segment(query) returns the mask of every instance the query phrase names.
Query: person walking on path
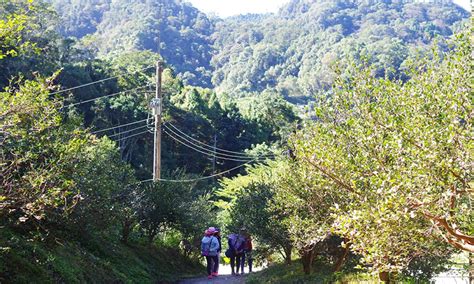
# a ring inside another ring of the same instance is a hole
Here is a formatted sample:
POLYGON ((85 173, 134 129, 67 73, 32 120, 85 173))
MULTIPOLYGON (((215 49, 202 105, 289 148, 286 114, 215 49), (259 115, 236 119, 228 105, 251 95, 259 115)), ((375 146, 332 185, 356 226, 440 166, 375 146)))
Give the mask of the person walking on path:
POLYGON ((205 256, 207 264, 207 269, 208 279, 212 279, 214 275, 217 276, 218 260, 218 255, 219 243, 218 239, 214 236, 215 232, 215 228, 211 227, 205 231, 205 235, 201 242, 201 252, 202 256, 205 256))
MULTIPOLYGON (((249 273, 253 272, 252 271, 253 259, 252 254, 253 246, 251 236, 250 234, 247 234, 245 240, 244 250, 244 254, 248 264, 249 269, 249 273)), ((243 269, 242 267, 242 271, 243 273, 243 269)))
POLYGON ((230 260, 232 275, 239 275, 239 271, 241 267, 244 243, 244 239, 241 235, 233 233, 228 237, 228 249, 226 252, 226 256, 230 258, 230 260))
POLYGON ((218 252, 217 257, 217 268, 214 276, 218 276, 219 268, 220 259, 220 255, 222 250, 222 244, 221 240, 220 229, 216 228, 215 229, 216 233, 215 231, 214 235, 217 239, 219 244, 219 247, 217 251, 218 252))
POLYGON ((239 275, 239 267, 242 275, 243 273, 244 275, 244 270, 246 258, 246 252, 247 238, 249 235, 245 227, 244 227, 240 229, 240 234, 239 234, 241 245, 241 253, 237 255, 236 261, 237 263, 237 275, 239 275))

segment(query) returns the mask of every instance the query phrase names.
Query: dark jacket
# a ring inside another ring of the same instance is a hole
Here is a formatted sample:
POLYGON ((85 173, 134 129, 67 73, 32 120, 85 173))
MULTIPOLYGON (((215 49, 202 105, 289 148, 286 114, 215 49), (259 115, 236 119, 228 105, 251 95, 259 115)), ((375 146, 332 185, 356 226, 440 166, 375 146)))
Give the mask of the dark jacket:
POLYGON ((235 239, 230 237, 229 236, 228 243, 229 249, 231 249, 234 253, 234 255, 238 255, 242 254, 242 253, 245 248, 245 239, 243 236, 239 235, 237 235, 235 239))
POLYGON ((222 251, 222 247, 221 236, 214 236, 218 239, 219 245, 218 252, 221 252, 222 251))

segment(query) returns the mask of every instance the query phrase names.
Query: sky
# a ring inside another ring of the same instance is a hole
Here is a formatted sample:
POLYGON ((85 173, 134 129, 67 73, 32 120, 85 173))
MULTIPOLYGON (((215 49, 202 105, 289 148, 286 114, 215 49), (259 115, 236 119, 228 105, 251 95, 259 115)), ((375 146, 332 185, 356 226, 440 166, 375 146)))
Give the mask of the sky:
MULTIPOLYGON (((191 3, 200 10, 207 13, 213 13, 221 17, 226 17, 240 14, 251 13, 258 13, 277 12, 279 8, 290 0, 186 0, 191 3)), ((453 1, 465 8, 466 10, 471 11, 470 4, 470 0, 455 0, 453 1)))

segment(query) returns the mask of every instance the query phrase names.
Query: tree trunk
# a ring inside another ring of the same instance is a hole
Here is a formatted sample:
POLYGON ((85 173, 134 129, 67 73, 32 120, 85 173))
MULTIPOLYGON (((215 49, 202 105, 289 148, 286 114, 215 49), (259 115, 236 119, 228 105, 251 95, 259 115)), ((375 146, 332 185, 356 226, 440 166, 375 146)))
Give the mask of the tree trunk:
POLYGON ((345 262, 346 259, 349 253, 350 249, 350 244, 346 244, 346 247, 342 256, 339 258, 334 267, 334 272, 339 272, 345 262))
POLYGON ((129 236, 131 232, 133 221, 132 219, 128 219, 128 218, 124 220, 122 226, 122 242, 126 243, 124 244, 128 243, 129 236))
POLYGON ((383 282, 389 284, 390 282, 390 273, 385 271, 379 273, 379 279, 383 282))
POLYGON ((288 245, 284 247, 285 261, 286 264, 289 265, 291 264, 292 252, 292 248, 294 248, 290 245, 288 245))
POLYGON ((149 229, 148 239, 148 243, 151 244, 152 244, 155 237, 157 233, 155 229, 151 229, 150 231, 149 229))
POLYGON ((302 256, 301 261, 302 259, 303 269, 304 273, 307 275, 311 274, 312 266, 314 258, 315 249, 315 245, 311 245, 306 247, 301 251, 302 256))

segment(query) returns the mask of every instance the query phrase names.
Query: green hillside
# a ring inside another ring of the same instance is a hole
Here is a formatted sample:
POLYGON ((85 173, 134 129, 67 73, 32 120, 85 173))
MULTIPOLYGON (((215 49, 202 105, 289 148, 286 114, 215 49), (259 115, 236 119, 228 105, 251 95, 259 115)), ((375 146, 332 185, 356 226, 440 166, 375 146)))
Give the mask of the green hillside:
POLYGON ((183 1, 112 1, 97 0, 72 2, 56 1, 55 5, 61 17, 60 29, 64 35, 81 37, 89 35, 84 41, 102 56, 112 56, 120 52, 134 50, 159 50, 168 63, 179 73, 185 84, 189 84, 207 87, 213 85, 218 91, 227 93, 234 97, 246 96, 266 91, 275 92, 287 98, 308 98, 328 90, 335 80, 334 63, 342 59, 352 59, 358 62, 365 60, 376 67, 376 76, 406 79, 405 69, 407 61, 427 51, 435 40, 441 42, 457 30, 470 14, 453 3, 444 1, 433 3, 419 3, 407 1, 342 1, 294 0, 286 5, 275 15, 244 15, 224 19, 210 18, 183 1))
POLYGON ((79 239, 69 236, 67 240, 61 239, 52 240, 47 242, 41 242, 27 239, 21 234, 9 230, 1 229, 0 240, 7 250, 2 252, 0 259, 0 282, 5 283, 142 283, 172 283, 187 276, 197 275, 203 272, 203 267, 199 262, 190 260, 174 248, 158 248, 140 244, 126 244, 109 239, 79 239))
POLYGON ((452 34, 470 14, 452 3, 414 3, 410 1, 342 1, 294 0, 282 8, 278 14, 261 17, 234 17, 218 22, 214 36, 214 47, 218 52, 212 57, 212 65, 215 70, 212 81, 218 90, 238 97, 268 90, 279 93, 285 97, 312 97, 329 89, 333 83, 336 76, 334 70, 336 62, 352 59, 358 62, 365 60, 376 67, 376 76, 407 79, 404 71, 405 63, 416 55, 427 51, 435 40, 441 41, 452 34))
POLYGON ((197 85, 204 87, 210 86, 211 72, 210 62, 213 51, 211 47, 212 43, 210 37, 214 30, 213 22, 203 13, 184 1, 179 0, 129 1, 125 0, 115 1, 106 0, 72 1, 53 0, 53 4, 56 8, 61 19, 60 31, 62 35, 81 38, 88 36, 84 40, 86 46, 95 50, 101 57, 112 57, 118 53, 139 50, 149 50, 160 53, 173 68, 179 73, 185 84, 197 85))

